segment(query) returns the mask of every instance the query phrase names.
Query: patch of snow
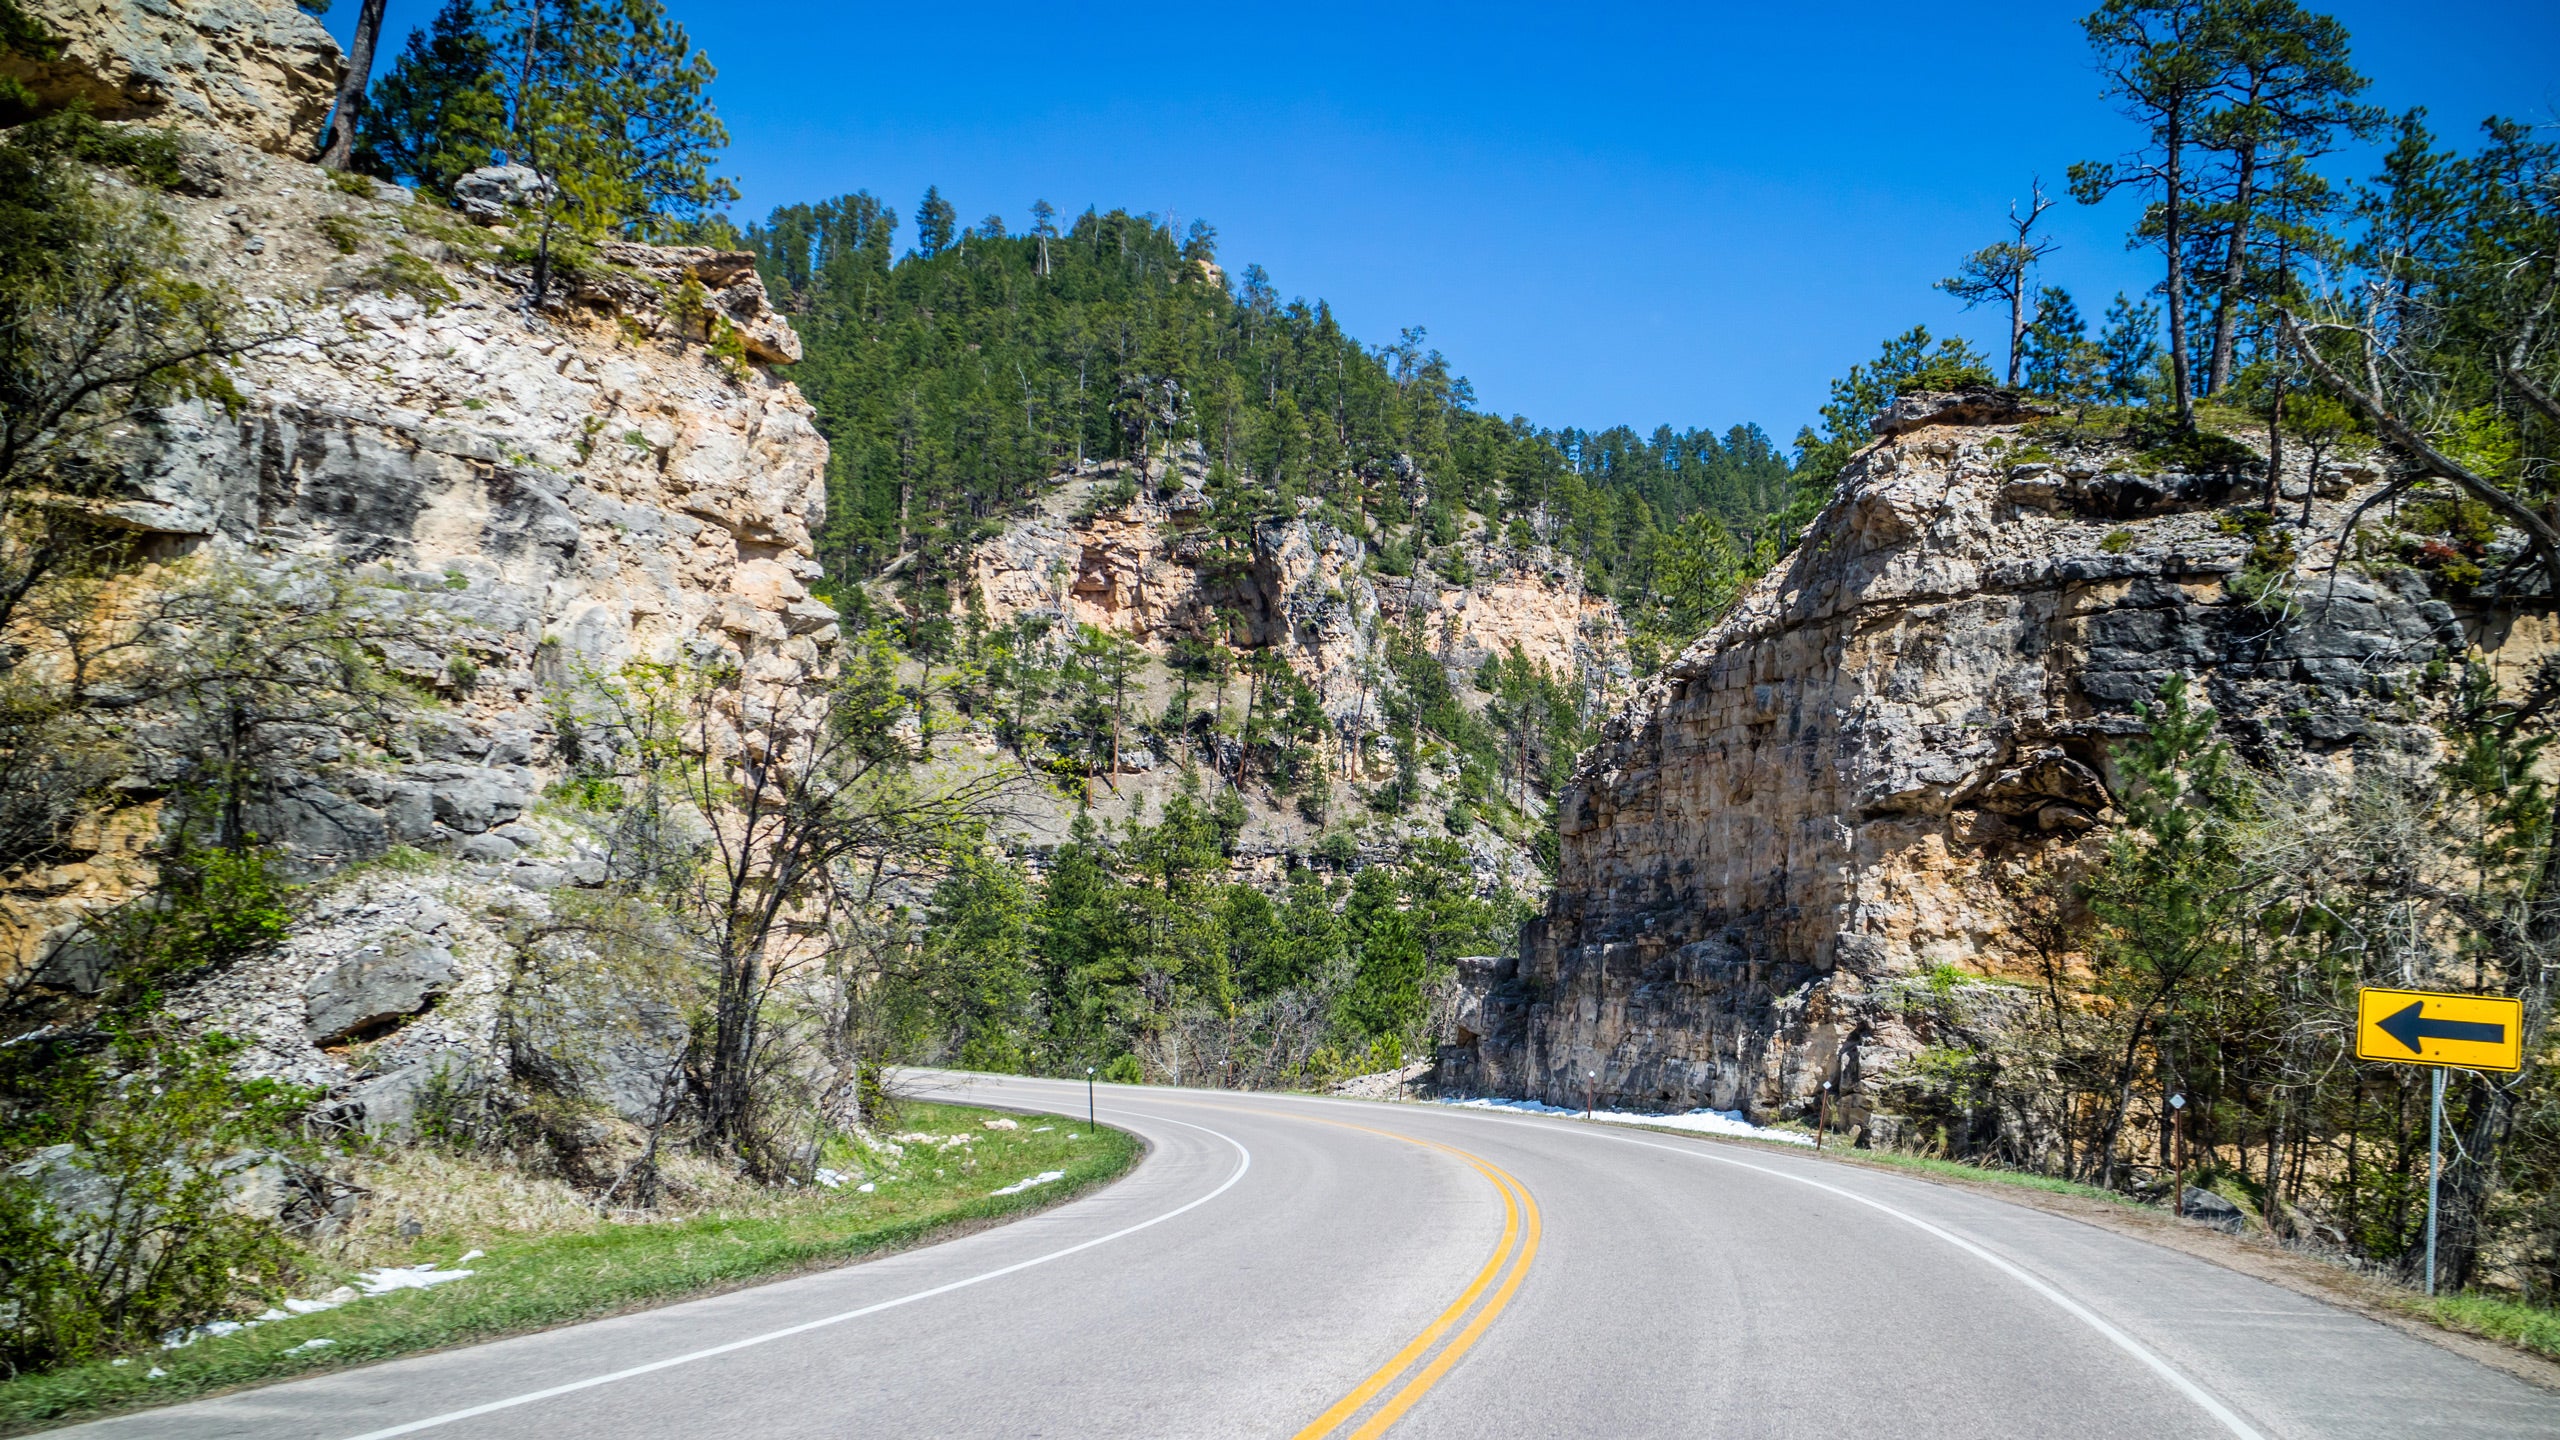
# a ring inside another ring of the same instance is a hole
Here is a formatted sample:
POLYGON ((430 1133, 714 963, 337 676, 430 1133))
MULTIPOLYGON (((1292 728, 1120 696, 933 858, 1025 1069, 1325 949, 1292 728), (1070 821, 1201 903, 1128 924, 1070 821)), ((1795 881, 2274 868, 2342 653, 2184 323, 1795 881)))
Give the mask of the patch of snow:
POLYGON ((462 1255, 454 1262, 456 1265, 465 1264, 471 1261, 485 1256, 485 1252, 475 1248, 462 1255))
MULTIPOLYGON (((336 1308, 345 1302, 341 1300, 323 1299, 303 1299, 289 1298, 282 1302, 282 1309, 288 1315, 304 1315, 321 1312, 336 1308)), ((261 1320, 287 1318, 271 1311, 260 1316, 261 1320)))
POLYGON ((146 1379, 153 1379, 166 1378, 167 1372, 162 1368, 155 1365, 146 1372, 146 1379))
POLYGON ((994 1195, 1007 1195, 1021 1193, 1037 1186, 1046 1184, 1064 1178, 1065 1171, 1048 1171, 991 1192, 994 1195))
POLYGON ((122 1357, 111 1360, 110 1364, 117 1367, 128 1366, 132 1363, 131 1359, 122 1357))
MULTIPOLYGON (((1589 1118, 1599 1122, 1657 1127, 1695 1133, 1767 1140, 1806 1146, 1813 1144, 1810 1136, 1751 1124, 1739 1110, 1726 1111, 1704 1108, 1676 1114, 1659 1114, 1614 1110, 1590 1112, 1589 1118)), ((1554 1106, 1535 1101, 1481 1098, 1435 1102, 1461 1108, 1495 1109, 1523 1113, 1580 1117, 1586 1113, 1577 1108, 1554 1106)))
POLYGON ((841 1188, 849 1177, 833 1168, 821 1167, 815 1171, 814 1177, 817 1184, 825 1188, 832 1189, 841 1188))
POLYGON ((857 1193, 874 1193, 876 1190, 876 1184, 872 1182, 866 1182, 857 1187, 857 1193))
POLYGON ((335 1343, 332 1339, 315 1337, 288 1348, 284 1353, 291 1354, 308 1352, 331 1347, 335 1343))
POLYGON ((1048 1133, 1052 1131, 1054 1126, 1044 1125, 1043 1126, 1035 1127, 1028 1133, 1048 1133))
POLYGON ((440 1284, 467 1278, 476 1273, 469 1270, 439 1271, 433 1261, 409 1267, 388 1267, 360 1273, 356 1278, 356 1285, 369 1297, 406 1289, 425 1289, 440 1284))

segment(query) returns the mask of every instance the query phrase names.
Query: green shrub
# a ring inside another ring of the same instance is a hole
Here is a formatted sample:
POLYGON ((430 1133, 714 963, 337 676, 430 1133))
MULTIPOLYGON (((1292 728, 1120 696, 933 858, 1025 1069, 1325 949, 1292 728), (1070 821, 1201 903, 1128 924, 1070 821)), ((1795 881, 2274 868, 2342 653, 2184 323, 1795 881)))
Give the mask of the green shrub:
POLYGON ((1139 1084, 1144 1082, 1144 1070, 1136 1056, 1124 1053, 1114 1058, 1102 1068, 1099 1078, 1105 1082, 1119 1084, 1139 1084))
POLYGON ((102 1054, 80 1054, 60 1042, 13 1045, 5 1052, 11 1107, 7 1150, 33 1173, 0 1175, 0 1289, 13 1303, 0 1309, 0 1361, 13 1370, 45 1368, 134 1347, 266 1300, 292 1278, 295 1251, 274 1215, 249 1211, 233 1194, 254 1167, 280 1153, 312 1094, 271 1080, 239 1080, 227 1060, 239 1045, 220 1036, 183 1041, 147 1022, 114 1029, 102 1054))
POLYGON ((356 220, 344 215, 331 214, 321 216, 315 223, 315 228, 342 254, 354 254, 360 245, 363 237, 363 228, 356 220))
POLYGON ((2131 549, 2135 540, 2135 533, 2130 529, 2121 527, 2112 531, 2101 540, 2099 549, 2108 554, 2123 554, 2131 549))

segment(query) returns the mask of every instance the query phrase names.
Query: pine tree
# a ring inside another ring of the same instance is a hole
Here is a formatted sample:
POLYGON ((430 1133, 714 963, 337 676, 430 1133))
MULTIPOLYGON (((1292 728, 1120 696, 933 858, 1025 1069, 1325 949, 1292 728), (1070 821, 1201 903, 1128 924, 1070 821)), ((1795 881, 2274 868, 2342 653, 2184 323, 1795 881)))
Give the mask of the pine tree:
POLYGON ((2105 396, 2118 403, 2131 403, 2143 399, 2155 372, 2160 352, 2158 337, 2160 320, 2158 308, 2147 304, 2135 305, 2120 291, 2110 305, 2099 341, 2101 376, 2105 396))
POLYGON ((733 185, 712 173, 713 160, 728 138, 706 95, 716 71, 657 0, 522 0, 500 15, 500 74, 508 80, 509 134, 520 159, 555 184, 558 198, 545 210, 546 228, 556 222, 581 235, 623 234, 653 240, 700 219, 737 195, 733 185))
POLYGON ((496 48, 483 29, 473 0, 446 0, 426 29, 413 30, 397 63, 373 87, 370 102, 362 118, 352 168, 409 185, 450 202, 455 181, 489 162, 505 138, 505 113, 495 69, 496 48))
POLYGON ((2217 49, 2213 0, 2108 0, 2081 23, 2098 60, 2108 93, 2145 132, 2145 146, 2119 162, 2078 162, 2069 171, 2074 197, 2093 205, 2119 190, 2130 189, 2146 199, 2147 211, 2141 234, 2155 242, 2162 256, 2171 361, 2171 396, 2179 426, 2193 425, 2187 282, 2190 235, 2199 195, 2197 146, 2216 88, 2225 74, 2224 59, 2217 49))
POLYGON ((2022 215, 2013 201, 2009 215, 2012 238, 1974 252, 1963 261, 1956 275, 1938 281, 1935 286, 1962 301, 1967 309, 1995 301, 2005 304, 2008 312, 2008 357, 2006 384, 2014 389, 2020 383, 2021 347, 2030 272, 2058 243, 2031 235, 2036 223, 2053 202, 2043 194, 2040 180, 2033 182, 2026 212, 2022 215))
POLYGON ((2026 388, 2032 393, 2075 402, 2089 402, 2102 397, 2104 354, 2087 338, 2085 325, 2070 294, 2063 287, 2047 286, 2038 290, 2035 318, 2024 336, 2026 388))
POLYGON ((916 221, 918 240, 917 254, 923 258, 932 260, 952 244, 956 214, 955 208, 941 196, 937 186, 929 186, 917 210, 916 221))
POLYGON ((2283 240, 2281 228, 2268 225, 2270 214, 2326 204, 2327 190, 2301 163, 2330 150, 2340 129, 2362 136, 2379 124, 2381 113, 2354 100, 2370 83, 2349 64, 2347 30, 2334 18, 2309 12, 2290 0, 2222 0, 2211 7, 2207 41, 2220 63, 2217 103, 2200 117, 2195 140, 2220 160, 2203 187, 2211 202, 2202 213, 2210 256, 2202 277, 2214 300, 2203 394, 2220 392, 2232 378, 2241 314, 2254 290, 2252 268, 2260 247, 2283 240))

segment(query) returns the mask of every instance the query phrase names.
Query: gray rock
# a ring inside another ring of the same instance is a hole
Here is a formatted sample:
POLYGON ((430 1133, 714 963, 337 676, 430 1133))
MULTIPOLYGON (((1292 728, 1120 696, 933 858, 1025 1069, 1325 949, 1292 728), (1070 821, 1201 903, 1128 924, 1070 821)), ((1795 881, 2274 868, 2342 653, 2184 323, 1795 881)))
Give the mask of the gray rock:
POLYGON ((45 987, 93 996, 103 989, 113 956, 105 944, 83 921, 70 921, 54 927, 40 943, 34 982, 45 987))
POLYGON ((424 1011, 454 983, 459 973, 452 952, 433 943, 414 941, 390 953, 352 957, 314 976, 305 989, 306 1031, 315 1044, 332 1045, 424 1011))
POLYGON ((1953 392, 1917 392, 1900 396, 1871 425, 1874 434, 1891 437, 1927 425, 1965 425, 2010 424, 2056 413, 2052 407, 2032 402, 2012 390, 1979 389, 1953 392))
POLYGON ((457 203, 468 218, 482 225, 504 224, 515 210, 540 206, 553 194, 554 186, 533 169, 516 163, 476 169, 455 182, 454 192, 457 203))
POLYGON ((605 991, 575 996, 555 996, 548 1005, 530 1005, 521 1022, 511 1067, 518 1076, 553 1092, 603 1103, 622 1119, 643 1126, 658 1120, 670 1073, 684 1055, 691 1035, 682 1012, 673 1004, 644 995, 605 991))
POLYGON ((458 771, 434 784, 430 797, 434 819, 464 834, 478 834, 515 819, 521 813, 526 800, 525 791, 501 771, 475 769, 458 771))
POLYGON ((2188 1185, 2183 1192, 2184 1218, 2235 1234, 2242 1233, 2247 1227, 2246 1216, 2239 1206, 2217 1193, 2188 1185))
POLYGON ((486 1088, 486 1073, 466 1053, 450 1052, 422 1058, 391 1072, 365 1080, 338 1099, 330 1114, 338 1124, 382 1138, 404 1140, 416 1136, 419 1124, 438 1097, 464 1098, 486 1088))
POLYGON ((519 848, 511 839, 496 833, 484 833, 466 836, 455 848, 455 853, 466 860, 484 864, 504 864, 512 862, 516 858, 519 848))

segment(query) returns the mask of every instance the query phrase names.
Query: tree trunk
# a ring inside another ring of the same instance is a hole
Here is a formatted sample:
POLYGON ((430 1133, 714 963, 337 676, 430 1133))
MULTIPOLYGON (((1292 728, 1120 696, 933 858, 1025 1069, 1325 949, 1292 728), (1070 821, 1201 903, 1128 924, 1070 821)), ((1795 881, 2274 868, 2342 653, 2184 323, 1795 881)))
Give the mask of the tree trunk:
POLYGON ((2233 369, 2238 311, 2237 297, 2246 277, 2246 245, 2254 196, 2255 145, 2242 148, 2235 194, 2231 231, 2227 244, 2220 293, 2217 297, 2213 346, 2205 394, 2219 393, 2228 383, 2233 369))
POLYGON ((325 169, 341 172, 349 166, 364 108, 366 90, 387 0, 363 0, 332 112, 329 131, 318 163, 325 169))
POLYGON ((2182 259, 2184 184, 2182 168, 2184 136, 2182 112, 2173 107, 2166 118, 2165 153, 2164 235, 2166 304, 2174 402, 2180 428, 2192 428, 2193 410, 2189 384, 2189 363, 2182 259))
POLYGON ((2024 322, 2023 316, 2026 270, 2022 262, 2013 277, 2009 292, 2009 339, 2006 386, 2014 391, 2020 383, 2021 347, 2024 322))

